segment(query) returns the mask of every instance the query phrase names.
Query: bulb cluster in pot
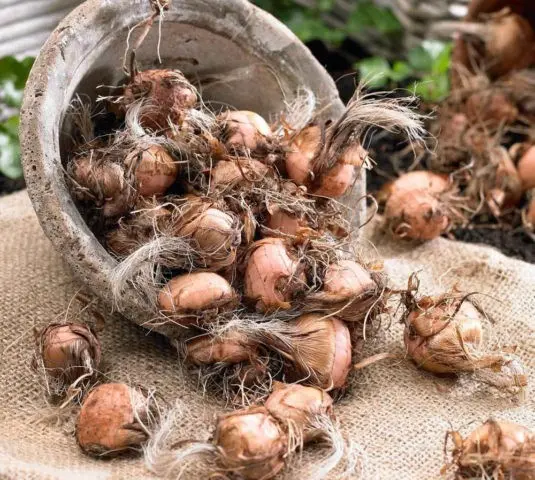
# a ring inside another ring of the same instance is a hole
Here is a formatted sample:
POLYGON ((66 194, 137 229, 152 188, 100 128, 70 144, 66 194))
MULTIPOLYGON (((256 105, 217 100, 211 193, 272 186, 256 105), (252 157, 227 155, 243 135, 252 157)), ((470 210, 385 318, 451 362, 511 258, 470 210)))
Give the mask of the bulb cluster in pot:
POLYGON ((370 328, 376 315, 384 311, 384 288, 380 268, 366 266, 348 246, 351 210, 338 200, 352 189, 367 161, 367 153, 360 143, 359 133, 365 131, 355 112, 356 101, 336 123, 313 121, 298 129, 282 121, 280 126, 272 125, 255 112, 226 110, 217 113, 206 109, 193 85, 178 70, 148 70, 135 72, 117 96, 106 99, 107 130, 101 136, 103 114, 81 120, 83 112, 78 111, 78 142, 73 146, 66 170, 73 197, 96 235, 119 262, 113 294, 120 309, 125 286, 135 284, 153 310, 155 323, 172 325, 180 342, 186 363, 211 375, 215 370, 238 385, 260 384, 269 376, 308 383, 328 390, 345 387, 352 357, 351 332, 362 332, 364 323, 370 328), (284 326, 277 335, 261 325, 268 320, 280 322, 284 326), (236 328, 222 328, 232 320, 236 328))

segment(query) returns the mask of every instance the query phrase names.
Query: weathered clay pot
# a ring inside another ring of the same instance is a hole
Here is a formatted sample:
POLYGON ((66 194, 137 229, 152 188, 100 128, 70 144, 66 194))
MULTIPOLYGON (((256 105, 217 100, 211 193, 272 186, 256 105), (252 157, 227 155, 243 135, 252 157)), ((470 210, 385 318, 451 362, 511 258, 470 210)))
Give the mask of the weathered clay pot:
MULTIPOLYGON (((64 177, 63 164, 65 157, 63 150, 69 129, 68 106, 75 93, 84 93, 94 98, 97 85, 115 85, 123 78, 122 63, 128 30, 151 14, 149 0, 89 0, 70 14, 51 35, 36 61, 27 84, 21 116, 21 141, 25 176, 30 196, 44 231, 59 252, 89 289, 109 303, 110 272, 117 263, 100 244, 86 225, 70 196, 64 177)), ((318 107, 324 117, 336 118, 341 114, 343 107, 332 80, 306 48, 287 28, 271 16, 244 0, 174 0, 162 23, 161 57, 164 65, 179 68, 190 78, 204 78, 230 71, 235 72, 226 82, 212 83, 210 88, 203 89, 203 98, 224 102, 239 108, 255 111, 267 117, 284 109, 284 101, 293 99, 299 86, 308 88, 316 95, 318 107)), ((142 68, 157 65, 158 28, 154 28, 138 52, 138 62, 142 68)), ((136 323, 143 324, 150 315, 134 292, 124 294, 129 307, 121 313, 136 323)), ((352 194, 354 200, 362 196, 362 181, 352 194)), ((173 331, 162 327, 161 332, 173 337, 173 331)))

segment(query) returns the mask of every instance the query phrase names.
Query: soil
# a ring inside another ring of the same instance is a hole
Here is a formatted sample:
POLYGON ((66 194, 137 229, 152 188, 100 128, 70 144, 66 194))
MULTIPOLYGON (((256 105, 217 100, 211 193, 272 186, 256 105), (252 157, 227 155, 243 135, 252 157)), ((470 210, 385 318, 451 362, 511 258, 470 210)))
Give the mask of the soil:
POLYGON ((23 178, 13 180, 4 176, 0 174, 0 196, 8 194, 25 188, 25 182, 23 178))

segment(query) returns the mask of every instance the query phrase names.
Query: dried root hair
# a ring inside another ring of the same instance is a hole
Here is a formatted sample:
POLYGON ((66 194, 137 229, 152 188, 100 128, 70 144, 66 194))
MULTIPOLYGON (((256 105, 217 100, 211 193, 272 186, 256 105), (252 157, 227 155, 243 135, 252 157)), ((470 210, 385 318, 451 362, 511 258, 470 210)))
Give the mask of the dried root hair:
POLYGON ((341 118, 332 125, 327 127, 325 142, 322 149, 314 161, 313 170, 316 176, 333 167, 348 146, 354 143, 364 144, 368 133, 372 127, 378 127, 393 133, 402 133, 412 142, 422 142, 426 132, 422 123, 423 117, 410 107, 416 102, 416 97, 388 98, 377 98, 377 94, 363 94, 361 85, 356 90, 341 118))
MULTIPOLYGON (((327 415, 317 415, 311 419, 311 426, 316 432, 316 439, 320 447, 328 449, 328 453, 323 455, 316 453, 314 461, 305 463, 301 455, 289 456, 287 465, 288 473, 298 478, 306 478, 312 480, 320 480, 328 478, 335 473, 338 479, 360 478, 365 468, 363 451, 353 441, 346 439, 340 430, 338 423, 327 415)), ((293 449, 290 454, 303 447, 300 443, 300 432, 290 428, 288 443, 293 449)))
POLYGON ((285 110, 279 114, 275 121, 274 134, 280 137, 290 132, 300 131, 304 128, 312 121, 316 107, 316 98, 313 91, 303 87, 299 87, 295 97, 290 101, 285 101, 285 110))
POLYGON ((165 415, 167 409, 162 398, 158 395, 154 389, 148 389, 133 385, 130 389, 130 398, 136 427, 145 435, 147 439, 151 438, 154 432, 158 430, 161 422, 165 415))
POLYGON ((175 427, 179 425, 184 415, 184 407, 177 403, 167 414, 158 428, 143 447, 144 458, 146 467, 152 472, 158 476, 165 478, 171 478, 180 479, 186 472, 188 468, 193 462, 197 463, 200 460, 208 461, 211 465, 215 465, 218 449, 213 444, 191 441, 185 441, 173 442, 173 435, 175 427))
POLYGON ((73 142, 76 150, 78 146, 90 144, 94 144, 95 139, 94 128, 94 121, 93 119, 96 113, 95 109, 91 104, 90 99, 86 96, 77 94, 73 99, 70 104, 67 112, 74 127, 73 136, 73 142))
POLYGON ((114 267, 110 275, 111 293, 115 307, 119 311, 123 310, 124 292, 132 286, 138 293, 140 298, 144 300, 151 310, 158 311, 156 302, 159 289, 163 286, 164 282, 162 267, 178 268, 190 271, 195 267, 195 260, 198 255, 186 238, 164 235, 160 235, 141 246, 114 267))
POLYGON ((226 405, 236 408, 243 408, 257 404, 266 399, 270 392, 273 378, 270 370, 275 370, 274 361, 267 352, 264 356, 256 358, 252 363, 243 362, 232 364, 221 362, 199 367, 192 367, 189 372, 196 376, 203 395, 214 395, 224 400, 226 405), (245 378, 252 369, 256 378, 251 381, 245 378))

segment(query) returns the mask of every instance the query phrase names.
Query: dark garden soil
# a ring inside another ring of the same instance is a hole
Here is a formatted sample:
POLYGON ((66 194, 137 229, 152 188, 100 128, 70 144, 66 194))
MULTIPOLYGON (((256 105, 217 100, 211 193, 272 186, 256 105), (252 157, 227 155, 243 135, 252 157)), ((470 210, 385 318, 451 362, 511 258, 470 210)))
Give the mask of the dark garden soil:
POLYGON ((4 176, 0 174, 0 196, 4 195, 23 189, 25 186, 25 182, 23 178, 13 180, 4 176))

